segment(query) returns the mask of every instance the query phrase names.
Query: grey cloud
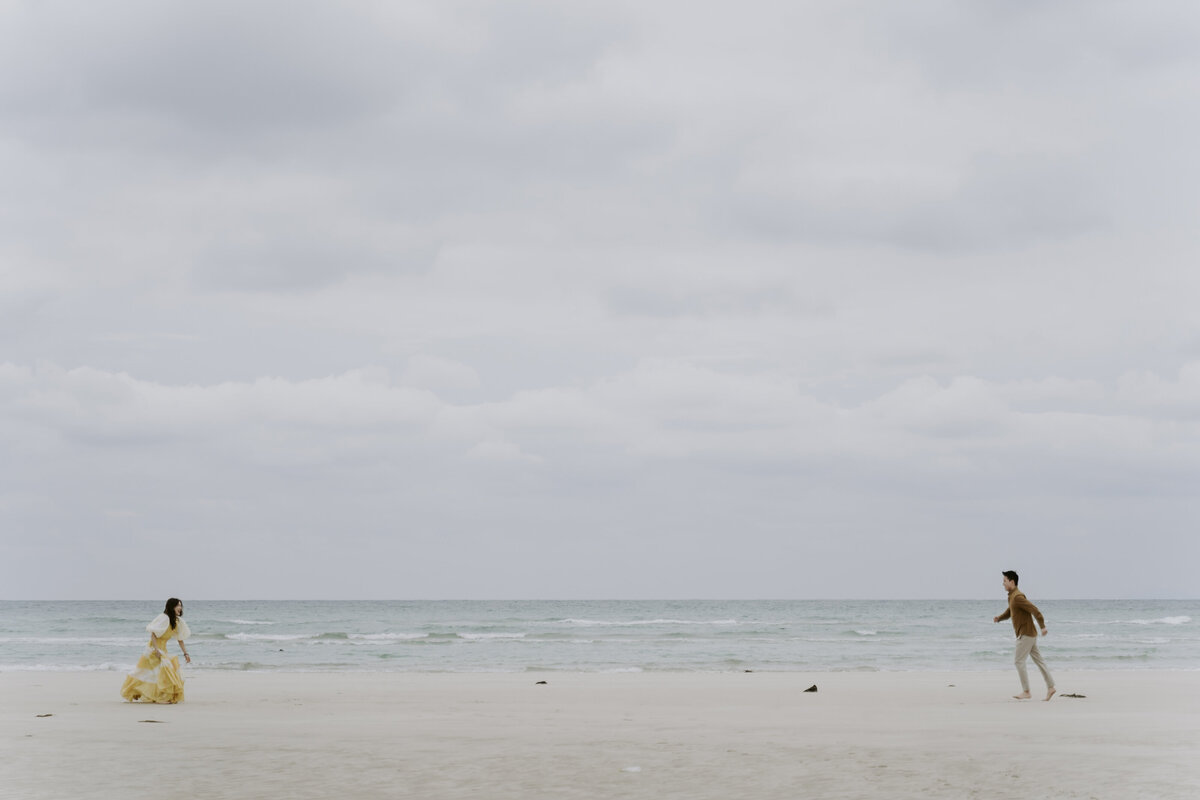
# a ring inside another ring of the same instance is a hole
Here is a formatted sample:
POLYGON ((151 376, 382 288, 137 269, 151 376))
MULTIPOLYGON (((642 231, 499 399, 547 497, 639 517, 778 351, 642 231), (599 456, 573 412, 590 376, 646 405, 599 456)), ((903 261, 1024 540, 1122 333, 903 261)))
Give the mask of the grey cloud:
POLYGON ((244 136, 262 127, 270 131, 294 130, 296 126, 320 128, 358 116, 377 106, 385 85, 381 71, 371 69, 369 52, 383 50, 383 43, 361 14, 340 15, 320 4, 206 4, 202 6, 171 6, 154 3, 129 3, 77 7, 78 15, 68 22, 48 7, 30 8, 20 26, 11 27, 7 63, 16 70, 5 89, 10 110, 51 123, 84 122, 56 132, 60 146, 93 142, 118 150, 191 141, 206 136, 244 136))
POLYGON ((716 315, 751 315, 767 313, 826 314, 820 306, 807 306, 792 296, 790 286, 766 286, 749 290, 733 287, 702 292, 679 292, 671 293, 636 287, 616 287, 608 292, 608 306, 618 315, 665 317, 693 315, 705 316, 716 315))
POLYGON ((261 292, 311 290, 337 282, 352 274, 375 273, 397 274, 428 271, 432 267, 437 251, 436 245, 386 240, 373 246, 364 236, 348 235, 340 231, 305 226, 301 219, 274 230, 247 230, 228 233, 203 246, 192 263, 192 282, 199 289, 261 292))
POLYGON ((409 358, 405 369, 400 379, 402 385, 433 390, 448 389, 473 389, 479 386, 479 376, 476 370, 465 364, 451 360, 423 354, 418 354, 409 358))
POLYGON ((987 0, 973 3, 939 2, 900 7, 884 3, 874 6, 881 13, 866 15, 873 42, 895 60, 920 65, 923 77, 935 86, 961 91, 996 91, 1016 86, 1037 92, 1049 86, 1069 87, 1087 95, 1112 89, 1112 83, 1126 81, 1131 74, 1158 70, 1176 63, 1195 60, 1194 39, 1200 23, 1194 4, 1183 2, 1156 3, 1153 12, 1121 2, 1076 0, 1052 4, 987 0))
MULTIPOLYGON (((964 376, 944 384, 931 379, 909 380, 860 407, 836 406, 814 399, 787 377, 729 372, 676 362, 646 361, 632 371, 585 388, 520 391, 504 402, 452 405, 423 390, 406 387, 383 369, 356 370, 340 375, 297 381, 263 378, 250 383, 170 386, 92 369, 63 370, 47 363, 35 369, 6 363, 0 373, 0 396, 9 411, 31 422, 69 434, 91 432, 114 441, 140 441, 141 436, 208 438, 221 427, 307 431, 314 445, 378 426, 398 425, 412 432, 435 432, 460 453, 458 442, 500 449, 564 438, 586 446, 616 446, 645 457, 685 457, 690 453, 720 452, 774 462, 798 456, 849 454, 868 459, 886 458, 900 451, 938 453, 947 446, 945 439, 970 439, 989 450, 1061 448, 1068 453, 1084 444, 1098 452, 1133 455, 1152 452, 1147 445, 1168 429, 1183 440, 1196 438, 1198 431, 1148 416, 1164 401, 1195 407, 1200 401, 1195 364, 1171 381, 1152 375, 1130 376, 1113 390, 1093 384, 1004 385, 964 376), (1094 412, 1084 413, 1059 410, 1063 394, 1093 397, 1094 412)), ((458 382, 473 378, 462 366, 439 359, 414 359, 416 370, 458 382)), ((378 448, 364 440, 356 447, 378 448)))
POLYGON ((1032 156, 1007 156, 985 155, 973 160, 960 186, 953 195, 902 220, 892 235, 898 243, 942 249, 982 247, 1010 249, 1026 246, 1037 241, 1067 238, 1102 229, 1108 221, 1099 187, 1093 184, 1080 164, 1067 159, 1032 156))
MULTIPOLYGON (((0 452, 0 566, 4 590, 28 597, 58 590, 27 575, 77 575, 93 598, 136 584, 140 548, 164 536, 205 537, 215 552, 244 547, 245 563, 204 562, 206 594, 353 594, 365 583, 391 587, 404 563, 403 595, 460 596, 524 594, 792 593, 803 537, 836 531, 842 543, 820 551, 822 573, 847 582, 835 591, 875 595, 905 590, 891 569, 863 569, 862 550, 911 559, 913 530, 943 576, 965 574, 999 542, 1040 554, 1067 586, 1077 586, 1075 547, 1145 563, 1129 574, 1139 593, 1191 585, 1188 560, 1135 552, 1127 531, 1145 529, 1167 554, 1194 540, 1197 431, 1195 179, 1195 9, 1178 5, 1130 9, 1103 3, 798 4, 768 0, 734 8, 690 3, 282 3, 176 5, 147 2, 4 4, 0 18, 0 452), (746 556, 746 542, 773 556, 769 581, 738 582, 721 568, 746 556), (267 585, 258 562, 285 550, 290 568, 267 585), (635 568, 608 551, 614 540, 647 556, 635 568), (349 538, 373 557, 350 564, 338 547, 349 538)), ((953 577, 930 594, 971 592, 969 580, 953 577)))
MULTIPOLYGON (((40 421, 61 432, 75 414, 61 396, 77 400, 91 431, 124 428, 126 420, 189 427, 195 435, 186 449, 165 440, 82 440, 70 435, 49 447, 0 426, 7 445, 19 444, 20 469, 11 461, 1 468, 8 522, 52 532, 49 548, 73 546, 69 530, 84 520, 90 532, 119 550, 132 539, 203 534, 214 547, 302 540, 320 548, 334 529, 342 542, 383 543, 436 560, 450 553, 414 533, 395 540, 395 519, 407 530, 426 531, 461 555, 464 542, 487 551, 513 548, 517 529, 526 545, 604 521, 656 552, 677 535, 715 543, 759 517, 767 524, 832 526, 863 542, 887 549, 891 539, 875 540, 881 520, 898 531, 917 524, 937 546, 968 546, 942 528, 949 520, 1001 534, 1005 528, 1036 531, 1051 523, 1102 538, 1138 518, 1138 503, 1175 504, 1189 497, 1195 455, 1176 461, 1146 446, 1154 424, 1101 417, 1008 417, 1021 435, 1004 441, 983 428, 941 437, 938 421, 999 419, 1008 414, 1002 403, 984 402, 1000 388, 969 379, 949 386, 927 381, 915 391, 878 399, 886 409, 833 409, 811 429, 786 430, 813 409, 789 416, 785 399, 801 395, 779 382, 658 364, 585 392, 527 393, 503 404, 457 409, 486 423, 464 438, 429 439, 408 428, 378 425, 386 419, 430 420, 437 403, 390 388, 380 372, 341 376, 325 380, 169 389, 115 376, 8 367, 0 368, 0 399, 41 404, 40 421), (1089 514, 1068 514, 1063 497, 1089 501, 1089 514), (58 509, 58 496, 71 496, 70 513, 58 509), (936 425, 923 435, 912 422, 936 425), (1107 521, 1096 516, 1097 503, 1106 509, 1107 521), (226 421, 211 428, 214 413, 226 421)), ((416 580, 421 592, 471 593, 466 583, 416 580)), ((514 589, 486 580, 470 584, 483 596, 498 596, 514 589)), ((773 537, 753 523, 743 535, 768 547, 773 537)), ((459 558, 467 577, 494 567, 459 558)), ((826 568, 848 567, 854 558, 830 553, 826 568)), ((233 564, 228 592, 251 577, 233 564)), ((1166 516, 1158 530, 1168 535, 1178 527, 1178 516, 1166 516)), ((1057 546, 1057 536, 1040 538, 1043 550, 1057 546)), ((354 593, 331 578, 329 590, 354 593)), ((116 563, 107 578, 125 576, 116 563)), ((15 419, 6 407, 0 420, 15 419)))
POLYGON ((735 218, 752 233, 792 240, 846 245, 872 243, 924 250, 957 252, 1019 250, 1038 242, 1060 240, 1103 229, 1111 216, 1104 204, 1104 196, 1075 159, 1034 155, 982 154, 970 160, 959 175, 954 187, 938 195, 925 190, 915 194, 903 183, 872 180, 845 184, 837 196, 825 196, 814 186, 780 184, 766 191, 732 193, 735 218))
POLYGON ((874 363, 885 369, 891 369, 910 370, 915 369, 922 370, 927 372, 932 369, 942 369, 953 362, 953 357, 946 352, 936 351, 919 351, 899 352, 894 350, 875 357, 874 363))
MULTIPOLYGON (((268 136, 274 149, 284 149, 300 135, 319 136, 355 126, 368 116, 381 121, 392 115, 453 113, 484 119, 515 90, 580 79, 623 29, 603 6, 577 7, 569 15, 556 5, 533 2, 514 3, 480 14, 469 4, 454 3, 402 6, 351 3, 334 6, 318 2, 216 3, 186 6, 136 2, 77 7, 80 15, 66 22, 49 7, 30 7, 15 15, 6 48, 8 81, 1 85, 10 117, 51 112, 60 120, 75 119, 86 124, 59 131, 62 141, 100 141, 119 149, 122 138, 105 136, 104 130, 136 136, 163 134, 162 148, 211 138, 236 152, 247 137, 268 136)), ((125 143, 145 147, 156 143, 142 139, 125 143)), ((270 159, 271 149, 250 151, 270 159)))
MULTIPOLYGON (((662 145, 666 133, 651 120, 632 116, 588 87, 596 63, 628 34, 626 23, 608 6, 575 6, 569 14, 554 4, 528 2, 495 9, 464 5, 211 4, 183 7, 143 3, 80 8, 80 18, 68 25, 48 8, 30 7, 15 15, 0 80, 1 111, 22 153, 9 188, 13 224, 41 258, 69 264, 80 252, 96 254, 111 243, 95 241, 124 225, 128 238, 171 240, 171 269, 188 264, 195 287, 223 290, 310 290, 354 275, 427 270, 442 242, 500 235, 528 236, 528 223, 515 220, 546 212, 563 224, 561 205, 578 206, 584 188, 617 186, 637 154, 662 145), (76 211, 64 224, 65 198, 76 211)), ((148 257, 122 243, 121 261, 148 257)))

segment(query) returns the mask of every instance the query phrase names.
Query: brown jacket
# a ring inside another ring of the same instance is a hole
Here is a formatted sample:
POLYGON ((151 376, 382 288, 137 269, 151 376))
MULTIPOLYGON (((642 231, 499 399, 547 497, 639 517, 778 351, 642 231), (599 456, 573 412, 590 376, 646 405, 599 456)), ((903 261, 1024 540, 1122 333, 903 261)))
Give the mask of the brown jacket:
POLYGON ((1044 628, 1045 622, 1042 614, 1036 606, 1029 601, 1019 589, 1015 588, 1009 592, 1009 608, 997 618, 1002 621, 1011 617, 1016 636, 1038 636, 1037 629, 1032 622, 1035 617, 1039 627, 1044 628))

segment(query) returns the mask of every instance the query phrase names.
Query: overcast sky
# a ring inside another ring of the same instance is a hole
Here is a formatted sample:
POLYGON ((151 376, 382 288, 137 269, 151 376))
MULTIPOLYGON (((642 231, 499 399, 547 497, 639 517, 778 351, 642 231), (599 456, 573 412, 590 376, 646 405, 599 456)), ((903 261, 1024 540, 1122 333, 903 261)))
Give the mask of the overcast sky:
POLYGON ((12 599, 891 597, 1003 597, 999 571, 1016 568, 1031 597, 1200 597, 1200 150, 1200 7, 1194 3, 846 2, 213 2, 0 2, 0 597, 12 599))

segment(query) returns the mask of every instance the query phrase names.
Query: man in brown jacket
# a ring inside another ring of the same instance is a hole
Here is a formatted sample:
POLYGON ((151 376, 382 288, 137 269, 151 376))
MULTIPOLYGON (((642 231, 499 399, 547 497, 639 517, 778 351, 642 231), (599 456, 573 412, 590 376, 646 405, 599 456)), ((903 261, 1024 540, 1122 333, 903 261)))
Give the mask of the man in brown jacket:
POLYGON ((1008 593, 1008 609, 1000 615, 993 618, 996 623, 1011 618, 1017 638, 1014 662, 1022 685, 1023 693, 1013 696, 1017 699, 1031 699, 1030 685, 1025 663, 1027 657, 1032 656, 1034 662, 1040 671, 1047 687, 1046 701, 1050 700, 1056 692, 1053 680, 1037 647, 1038 632, 1033 623, 1035 617, 1044 637, 1048 633, 1042 613, 1026 597, 1018 588, 1019 576, 1015 571, 1004 571, 1003 576, 1003 585, 1008 593))

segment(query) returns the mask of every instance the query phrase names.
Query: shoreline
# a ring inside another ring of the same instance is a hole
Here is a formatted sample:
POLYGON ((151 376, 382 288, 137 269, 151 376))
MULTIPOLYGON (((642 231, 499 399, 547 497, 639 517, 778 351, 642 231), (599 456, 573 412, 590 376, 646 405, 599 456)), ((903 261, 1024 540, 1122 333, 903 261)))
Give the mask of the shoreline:
MULTIPOLYGON (((188 671, 185 702, 175 706, 124 703, 119 699, 120 673, 0 672, 0 731, 7 756, 0 764, 0 784, 23 799, 154 797, 178 790, 193 797, 516 798, 622 798, 969 797, 1194 797, 1200 794, 1200 672, 1157 670, 1062 671, 1055 676, 1060 694, 1077 693, 1087 697, 1016 701, 1016 670, 979 672, 745 672, 301 673, 188 671)), ((1042 692, 1036 671, 1031 676, 1035 698, 1042 692)))
MULTIPOLYGON (((185 677, 213 675, 303 675, 326 676, 348 675, 411 676, 455 676, 590 675, 705 675, 712 676, 750 674, 769 675, 918 675, 927 674, 990 675, 1015 673, 1013 666, 969 669, 883 668, 868 667, 841 669, 719 669, 663 668, 566 669, 534 667, 506 670, 400 669, 347 668, 329 669, 304 669, 289 667, 250 668, 208 667, 194 663, 190 665, 182 664, 185 677)), ((133 662, 127 665, 96 667, 8 665, 0 669, 0 680, 7 675, 124 675, 135 667, 133 662)), ((1156 667, 1105 667, 1085 668, 1071 667, 1054 669, 1054 673, 1089 674, 1105 674, 1146 673, 1152 675, 1166 673, 1200 673, 1200 667, 1186 668, 1172 666, 1156 667)), ((1034 666, 1031 679, 1040 679, 1034 666)))

